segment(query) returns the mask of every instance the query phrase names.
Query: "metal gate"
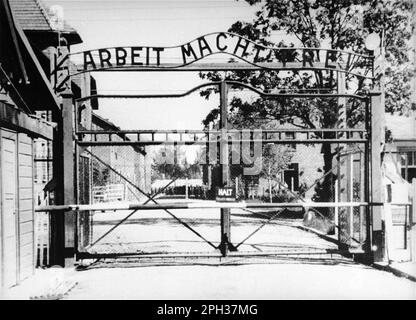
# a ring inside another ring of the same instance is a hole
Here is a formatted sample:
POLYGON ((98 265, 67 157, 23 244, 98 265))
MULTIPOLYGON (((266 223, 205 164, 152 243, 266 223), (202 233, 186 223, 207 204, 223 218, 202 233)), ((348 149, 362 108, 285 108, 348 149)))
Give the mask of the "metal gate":
MULTIPOLYGON (((366 201, 368 194, 368 178, 365 173, 367 166, 366 151, 368 147, 366 120, 355 128, 285 129, 273 129, 257 130, 228 128, 224 119, 226 128, 222 130, 116 130, 77 130, 79 169, 79 203, 102 209, 79 211, 78 228, 78 245, 79 257, 100 257, 166 255, 212 255, 244 254, 248 255, 315 254, 341 252, 357 254, 364 253, 367 237, 368 206, 366 201), (315 230, 324 228, 337 245, 325 247, 308 243, 292 243, 274 239, 253 241, 262 231, 273 238, 273 232, 267 228, 274 225, 315 230), (169 173, 169 179, 157 179, 152 189, 155 174, 151 156, 161 150, 166 156, 165 168, 169 173), (233 187, 236 192, 235 207, 215 202, 215 189, 221 186, 233 187), (197 162, 180 169, 178 154, 185 149, 199 147, 197 162), (311 160, 321 159, 324 146, 331 152, 331 169, 322 170, 323 163, 310 164, 311 160), (153 211, 142 213, 138 210, 152 204, 153 211), (189 185, 189 181, 200 179, 200 184, 196 186, 189 185), (281 163, 275 163, 276 158, 282 158, 281 163), (123 208, 136 208, 125 212, 123 208)), ((220 87, 242 85, 235 81, 212 84, 220 87)), ((226 109, 226 99, 221 99, 226 109)))
POLYGON ((77 258, 169 254, 189 256, 188 245, 197 239, 195 255, 212 254, 222 256, 241 254, 250 246, 250 254, 267 255, 296 252, 306 253, 323 252, 315 247, 292 248, 270 245, 266 241, 255 243, 254 238, 273 224, 284 224, 281 217, 285 215, 297 215, 302 222, 293 227, 315 228, 322 227, 329 229, 325 233, 334 233, 335 250, 370 255, 375 242, 376 251, 382 250, 381 199, 380 143, 383 137, 380 116, 381 93, 376 91, 378 71, 372 56, 337 50, 314 48, 267 48, 235 34, 225 33, 212 33, 199 38, 185 45, 165 48, 132 47, 132 64, 127 63, 127 48, 111 48, 70 54, 62 52, 57 58, 56 79, 65 79, 56 87, 66 88, 71 75, 99 71, 131 71, 142 72, 165 71, 301 72, 306 70, 334 75, 330 87, 305 89, 296 91, 278 87, 267 91, 224 75, 220 81, 209 82, 179 94, 92 95, 76 99, 75 116, 84 102, 94 99, 139 99, 180 98, 200 89, 212 88, 220 97, 219 119, 216 130, 124 130, 95 127, 88 129, 82 128, 75 118, 76 204, 47 209, 77 211, 76 237, 77 258), (295 127, 241 128, 228 122, 229 109, 228 92, 231 88, 245 89, 268 100, 313 99, 330 100, 329 106, 337 110, 336 125, 331 127, 312 126, 308 129, 295 127), (171 148, 173 162, 168 164, 175 168, 177 148, 188 148, 198 146, 206 153, 193 168, 187 164, 180 170, 171 170, 169 179, 152 187, 152 164, 148 157, 152 148, 171 148), (237 199, 232 204, 214 201, 216 187, 232 187, 235 191, 237 199), (214 54, 228 54, 241 62, 200 64, 196 62, 214 54), (164 64, 161 54, 168 51, 179 51, 184 63, 164 64), (359 89, 353 93, 346 93, 346 76, 355 78, 359 89), (74 68, 65 67, 69 58, 82 54, 84 63, 74 68), (156 223, 169 224, 173 227, 155 232, 143 230, 156 223), (186 229, 193 238, 180 238, 172 232, 176 226, 186 229), (351 126, 347 117, 358 110, 363 114, 359 121, 351 126), (204 210, 208 215, 204 234, 200 229, 201 214, 196 210, 204 210), (202 177, 202 183, 189 186, 188 182, 194 179, 197 171, 202 177), (143 50, 147 57, 143 62, 137 63, 137 50, 143 50), (241 225, 252 225, 239 235, 231 231, 241 225), (271 154, 283 159, 281 164, 275 165, 271 154), (199 57, 192 46, 198 46, 201 52, 199 57), (199 251, 200 244, 212 251, 199 251), (58 72, 67 72, 67 77, 58 77, 58 72), (354 111, 347 101, 356 101, 354 111), (155 63, 150 57, 151 53, 156 52, 155 63), (317 156, 323 159, 323 163, 316 163, 317 156), (127 226, 133 227, 130 231, 122 230, 127 226), (155 239, 157 233, 163 240, 155 239), (116 63, 109 62, 116 57, 116 63))

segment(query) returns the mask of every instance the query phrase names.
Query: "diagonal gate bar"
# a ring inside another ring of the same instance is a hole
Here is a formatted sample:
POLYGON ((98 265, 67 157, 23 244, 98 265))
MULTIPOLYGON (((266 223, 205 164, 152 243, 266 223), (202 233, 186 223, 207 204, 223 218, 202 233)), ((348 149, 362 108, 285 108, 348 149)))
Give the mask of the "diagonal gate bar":
POLYGON ((249 239, 253 236, 265 226, 274 219, 286 210, 287 209, 282 209, 284 210, 279 211, 273 215, 268 219, 261 225, 255 230, 251 233, 238 244, 235 247, 236 249, 243 244, 249 239))
MULTIPOLYGON (((269 218, 261 225, 251 233, 238 244, 234 247, 237 248, 240 246, 253 236, 265 226, 286 210, 286 209, 283 210, 278 212, 269 218)), ((278 181, 277 182, 278 184, 293 195, 294 197, 303 202, 305 202, 305 200, 300 196, 293 192, 288 188, 282 184, 278 181)), ((337 168, 333 168, 330 170, 321 177, 314 182, 307 190, 307 191, 311 189, 313 187, 320 181, 332 172, 337 168)), ((361 244, 361 242, 360 242, 351 236, 345 233, 339 226, 334 224, 337 229, 351 239, 359 244, 361 244)), ((328 220, 325 216, 324 216, 317 210, 313 208, 311 208, 314 212, 318 213, 323 219, 328 220)), ((345 160, 341 161, 345 163, 345 160)))
MULTIPOLYGON (((317 213, 320 217, 334 225, 338 230, 351 240, 361 245, 362 243, 358 240, 348 234, 343 230, 341 228, 339 225, 337 225, 330 220, 326 217, 318 210, 314 209, 315 208, 311 208, 309 209, 317 213)), ((293 192, 288 188, 282 184, 278 181, 277 182, 278 184, 287 191, 291 194, 297 199, 303 202, 306 202, 304 198, 293 192)), ((321 177, 321 178, 316 181, 318 181, 322 179, 324 177, 321 177)), ((334 170, 334 168, 333 167, 330 171, 334 170)))
MULTIPOLYGON (((134 188, 147 197, 151 201, 156 204, 160 206, 160 203, 159 203, 152 198, 152 197, 142 190, 132 182, 126 177, 117 171, 97 156, 88 150, 84 150, 92 156, 98 161, 102 164, 121 177, 134 188)), ((208 244, 215 249, 217 249, 217 247, 211 242, 204 237, 198 232, 171 212, 168 210, 161 207, 161 209, 165 211, 176 220, 196 235, 203 240, 208 244)))
MULTIPOLYGON (((92 244, 91 243, 90 248, 97 244, 100 241, 113 231, 127 220, 140 209, 135 209, 137 210, 134 210, 128 215, 120 221, 114 226, 110 229, 92 244)), ((178 179, 179 178, 176 178, 171 181, 165 186, 160 190, 158 191, 147 200, 141 204, 145 205, 155 198, 158 195, 171 185, 172 183, 178 179)))

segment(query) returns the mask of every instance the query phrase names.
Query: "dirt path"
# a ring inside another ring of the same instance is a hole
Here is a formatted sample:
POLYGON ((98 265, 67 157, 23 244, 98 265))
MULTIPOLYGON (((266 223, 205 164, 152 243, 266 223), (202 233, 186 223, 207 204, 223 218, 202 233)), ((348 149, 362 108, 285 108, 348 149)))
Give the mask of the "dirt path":
POLYGON ((225 266, 216 267, 208 266, 185 266, 94 269, 75 273, 74 277, 79 283, 65 299, 221 299, 416 299, 416 283, 402 278, 398 278, 392 274, 355 264, 341 265, 280 264, 267 265, 255 265, 225 266))
MULTIPOLYGON (((215 266, 199 265, 133 267, 127 264, 120 268, 111 263, 108 268, 96 268, 75 272, 72 277, 78 284, 66 299, 291 299, 329 299, 416 299, 416 287, 414 282, 399 278, 389 273, 356 264, 349 260, 330 260, 301 261, 287 260, 276 263, 248 264, 215 266)), ((216 252, 211 247, 162 211, 154 211, 134 214, 128 223, 124 224, 94 248, 99 252, 179 252, 216 252)), ((293 227, 299 220, 282 219, 269 224, 240 247, 240 251, 260 252, 286 249, 297 250, 309 250, 336 249, 336 245, 323 239, 312 233, 293 227)), ((173 213, 183 219, 210 241, 217 245, 220 237, 219 210, 178 210, 173 213)), ((232 242, 238 243, 262 224, 263 220, 250 213, 240 210, 232 210, 232 242)), ((102 213, 95 216, 93 233, 95 240, 127 214, 102 213)))
MULTIPOLYGON (((163 252, 215 252, 213 248, 162 210, 136 213, 119 227, 94 246, 90 251, 99 253, 136 252, 146 253, 163 252)), ((323 239, 312 233, 306 232, 295 227, 298 223, 302 223, 300 219, 277 219, 266 225, 257 233, 240 246, 239 251, 261 252, 285 249, 300 250, 336 249, 336 245, 323 239)), ((193 228, 206 239, 217 246, 220 241, 220 209, 195 209, 191 210, 175 210, 171 212, 193 228)), ((266 219, 271 213, 262 216, 235 208, 232 212, 231 225, 231 239, 234 244, 238 244, 263 224, 266 219)), ((94 241, 100 237, 128 214, 128 212, 120 213, 98 213, 94 216, 93 235, 94 241)))

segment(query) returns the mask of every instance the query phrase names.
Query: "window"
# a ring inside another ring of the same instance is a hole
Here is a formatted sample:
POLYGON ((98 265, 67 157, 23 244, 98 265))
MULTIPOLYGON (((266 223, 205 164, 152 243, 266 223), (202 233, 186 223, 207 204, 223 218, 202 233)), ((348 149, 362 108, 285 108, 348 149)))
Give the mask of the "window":
MULTIPOLYGON (((285 139, 288 140, 294 140, 296 139, 296 135, 295 132, 286 132, 285 135, 285 139)), ((289 147, 294 150, 296 150, 296 144, 289 144, 289 147)))
POLYGON ((411 150, 412 151, 408 151, 400 152, 401 172, 402 177, 409 182, 413 181, 411 180, 415 178, 416 178, 416 149, 415 151, 411 150))
POLYGON ((286 132, 285 134, 285 138, 289 140, 290 138, 290 140, 294 140, 295 138, 295 132, 286 132))
POLYGON ((52 141, 47 141, 43 139, 37 139, 34 146, 35 150, 34 151, 35 156, 34 157, 35 166, 34 173, 35 173, 34 178, 34 183, 45 184, 52 179, 53 156, 52 147, 52 141))
POLYGON ((284 180, 289 189, 293 191, 298 191, 299 189, 299 164, 297 163, 293 163, 289 165, 288 169, 284 170, 284 180))

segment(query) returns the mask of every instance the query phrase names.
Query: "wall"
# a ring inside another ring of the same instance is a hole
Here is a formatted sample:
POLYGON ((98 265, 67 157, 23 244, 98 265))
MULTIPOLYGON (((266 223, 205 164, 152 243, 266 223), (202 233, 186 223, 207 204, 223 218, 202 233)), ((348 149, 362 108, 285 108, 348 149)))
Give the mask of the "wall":
MULTIPOLYGON (((321 145, 310 146, 299 144, 296 147, 296 152, 291 162, 299 164, 299 184, 306 184, 307 188, 313 185, 315 181, 323 176, 323 171, 317 171, 323 168, 323 156, 321 153, 321 145)), ((315 194, 314 187, 309 190, 305 193, 305 198, 309 199, 315 194)))
POLYGON ((1 130, 0 150, 3 158, 2 162, 4 165, 5 157, 5 152, 9 153, 8 161, 8 165, 11 169, 9 176, 3 174, 0 178, 0 182, 2 190, 11 185, 16 186, 8 189, 10 192, 14 189, 12 193, 7 193, 1 192, 1 201, 2 205, 1 210, 1 233, 0 231, 2 257, 1 262, 1 272, 4 273, 8 270, 6 274, 2 274, 2 285, 8 287, 21 281, 33 274, 35 263, 35 231, 34 227, 35 223, 34 208, 34 185, 33 140, 25 134, 7 130, 1 130), (6 248, 5 237, 6 219, 8 219, 7 223, 12 223, 16 227, 8 228, 9 232, 14 231, 8 238, 9 241, 14 241, 14 245, 8 241, 8 248, 6 248), (13 202, 11 206, 5 207, 6 197, 13 202), (4 144, 6 142, 3 138, 7 139, 10 143, 6 152, 4 144), (11 249, 13 249, 11 254, 4 254, 11 249))
MULTIPOLYGON (((111 166, 111 168, 120 173, 135 185, 146 193, 150 193, 150 174, 151 176, 150 164, 146 156, 141 153, 138 148, 131 146, 100 146, 91 148, 91 152, 104 162, 111 166)), ((119 175, 110 170, 107 184, 110 185, 124 184, 126 192, 125 197, 125 201, 141 201, 147 199, 144 195, 128 183, 119 175)), ((118 131, 118 128, 107 120, 94 116, 93 118, 92 129, 98 131, 103 130, 118 131)), ((106 167, 93 158, 93 167, 99 170, 102 170, 106 167)), ((108 136, 104 135, 97 135, 97 141, 108 141, 108 136)), ((123 141, 123 138, 117 135, 112 135, 112 141, 123 141)), ((92 186, 101 186, 102 182, 97 181, 93 181, 92 186)))
POLYGON ((34 235, 35 231, 34 227, 35 223, 34 210, 34 193, 33 146, 33 141, 25 134, 18 134, 18 196, 19 202, 18 206, 19 210, 19 257, 20 279, 22 280, 33 274, 35 261, 34 248, 34 235))

